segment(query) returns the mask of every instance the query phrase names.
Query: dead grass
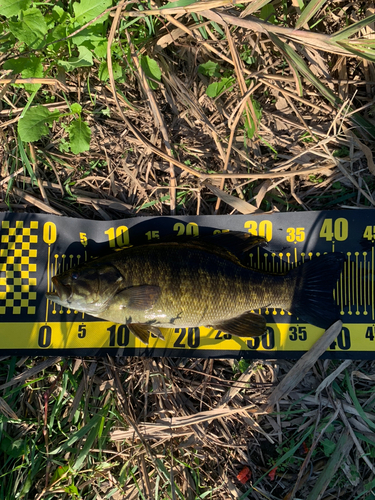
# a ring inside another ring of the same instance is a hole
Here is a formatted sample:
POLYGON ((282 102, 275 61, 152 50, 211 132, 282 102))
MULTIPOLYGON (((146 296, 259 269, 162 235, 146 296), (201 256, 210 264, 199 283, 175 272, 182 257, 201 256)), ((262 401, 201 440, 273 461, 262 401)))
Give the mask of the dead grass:
MULTIPOLYGON (((373 39, 373 22, 363 27, 352 44, 335 42, 334 34, 373 13, 373 4, 342 1, 323 3, 308 30, 296 3, 274 3, 277 25, 248 16, 259 9, 260 2, 248 2, 245 11, 234 1, 214 0, 161 10, 142 11, 121 1, 111 12, 108 51, 109 82, 104 83, 98 78, 98 65, 46 79, 32 79, 44 85, 35 99, 50 109, 68 110, 68 103, 80 102, 92 131, 91 150, 78 156, 62 151, 61 140, 67 137, 66 129, 56 123, 48 136, 26 150, 38 183, 33 183, 18 154, 17 123, 31 94, 12 83, 25 83, 25 79, 2 78, 0 209, 27 212, 43 212, 83 218, 111 220, 137 215, 193 215, 374 207, 375 169, 373 160, 375 72, 373 62, 353 55, 351 50, 365 39, 373 39), (125 63, 126 81, 118 84, 113 77, 111 44, 127 41, 134 69, 125 63), (136 24, 123 31, 121 20, 136 17, 139 23, 158 14, 156 35, 135 47, 136 24), (157 61, 163 75, 155 90, 137 62, 139 54, 147 54, 157 61), (206 96, 207 85, 231 76, 231 88, 214 98, 206 96), (199 66, 210 61, 218 65, 220 77, 208 76, 199 71, 199 66), (253 136, 246 130, 245 121, 253 124, 253 136)), ((305 367, 290 361, 271 360, 248 363, 226 360, 176 359, 80 359, 63 362, 58 359, 1 359, 0 364, 0 432, 3 439, 30 443, 27 453, 11 456, 2 446, 2 485, 13 485, 15 498, 75 498, 246 499, 374 499, 374 361, 320 361, 317 354, 305 367), (43 455, 28 490, 22 493, 28 478, 28 453, 35 457, 43 455), (242 484, 236 477, 246 466, 252 475, 242 484), (303 379, 290 381, 287 374, 301 371, 308 371, 303 379), (97 433, 76 433, 90 424, 97 433), (288 391, 275 392, 288 384, 288 391), (273 412, 264 411, 272 403, 273 412)))

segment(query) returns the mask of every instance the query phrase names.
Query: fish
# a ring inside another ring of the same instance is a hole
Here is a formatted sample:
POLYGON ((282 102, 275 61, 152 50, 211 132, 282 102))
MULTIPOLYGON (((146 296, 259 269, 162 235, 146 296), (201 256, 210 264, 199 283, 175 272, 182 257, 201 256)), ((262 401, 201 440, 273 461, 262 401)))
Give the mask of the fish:
POLYGON ((264 316, 255 312, 267 308, 280 308, 297 316, 300 321, 326 329, 339 318, 339 311, 334 299, 333 292, 343 268, 344 255, 336 251, 311 259, 283 274, 269 273, 249 267, 247 259, 250 249, 267 244, 264 238, 240 232, 227 232, 212 236, 191 238, 185 241, 168 240, 130 246, 70 269, 52 278, 55 292, 47 293, 46 297, 57 304, 111 322, 127 325, 130 331, 145 344, 149 343, 151 333, 162 339, 161 328, 191 328, 205 326, 242 338, 261 336, 266 332, 266 321, 264 316))

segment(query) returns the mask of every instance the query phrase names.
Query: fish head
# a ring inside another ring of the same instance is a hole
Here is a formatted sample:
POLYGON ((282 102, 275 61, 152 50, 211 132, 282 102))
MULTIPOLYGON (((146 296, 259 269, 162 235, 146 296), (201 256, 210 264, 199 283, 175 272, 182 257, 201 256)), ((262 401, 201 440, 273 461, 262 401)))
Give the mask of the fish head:
POLYGON ((46 297, 50 300, 62 306, 72 309, 93 314, 98 313, 105 309, 109 301, 116 295, 123 280, 123 278, 117 268, 110 264, 97 264, 93 263, 70 269, 52 278, 52 282, 55 289, 55 293, 47 293, 46 297))

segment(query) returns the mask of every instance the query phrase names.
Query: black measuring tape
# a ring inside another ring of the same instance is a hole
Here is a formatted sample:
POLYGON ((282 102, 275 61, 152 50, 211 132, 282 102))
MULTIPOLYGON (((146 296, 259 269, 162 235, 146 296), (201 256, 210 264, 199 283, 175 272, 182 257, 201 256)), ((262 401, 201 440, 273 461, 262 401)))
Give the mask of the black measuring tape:
POLYGON ((152 337, 149 346, 145 345, 131 334, 126 326, 107 322, 58 306, 45 298, 45 293, 51 291, 51 277, 69 268, 102 254, 130 244, 148 242, 164 236, 194 236, 229 231, 241 231, 264 237, 270 242, 265 249, 256 248, 249 255, 251 266, 265 272, 284 273, 300 263, 333 251, 342 252, 346 258, 344 268, 334 292, 343 325, 342 331, 324 355, 332 358, 375 359, 375 302, 373 277, 375 256, 375 210, 357 210, 281 213, 256 216, 238 215, 233 216, 141 217, 115 221, 92 221, 36 214, 0 214, 1 233, 0 256, 0 315, 1 319, 0 354, 37 355, 122 355, 255 358, 298 358, 310 348, 322 334, 323 330, 301 322, 286 311, 278 309, 258 310, 267 318, 267 332, 260 338, 240 339, 209 328, 173 329, 163 330, 165 341, 152 337))

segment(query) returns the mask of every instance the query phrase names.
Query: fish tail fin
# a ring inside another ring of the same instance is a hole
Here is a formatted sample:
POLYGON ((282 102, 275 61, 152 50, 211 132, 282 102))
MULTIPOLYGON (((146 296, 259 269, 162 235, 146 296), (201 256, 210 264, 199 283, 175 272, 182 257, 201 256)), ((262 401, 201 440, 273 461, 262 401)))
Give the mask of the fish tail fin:
POLYGON ((288 273, 288 277, 295 279, 295 290, 290 311, 302 320, 318 327, 326 329, 339 319, 339 309, 333 297, 333 292, 342 271, 345 258, 343 254, 336 252, 318 257, 304 263, 288 273))

